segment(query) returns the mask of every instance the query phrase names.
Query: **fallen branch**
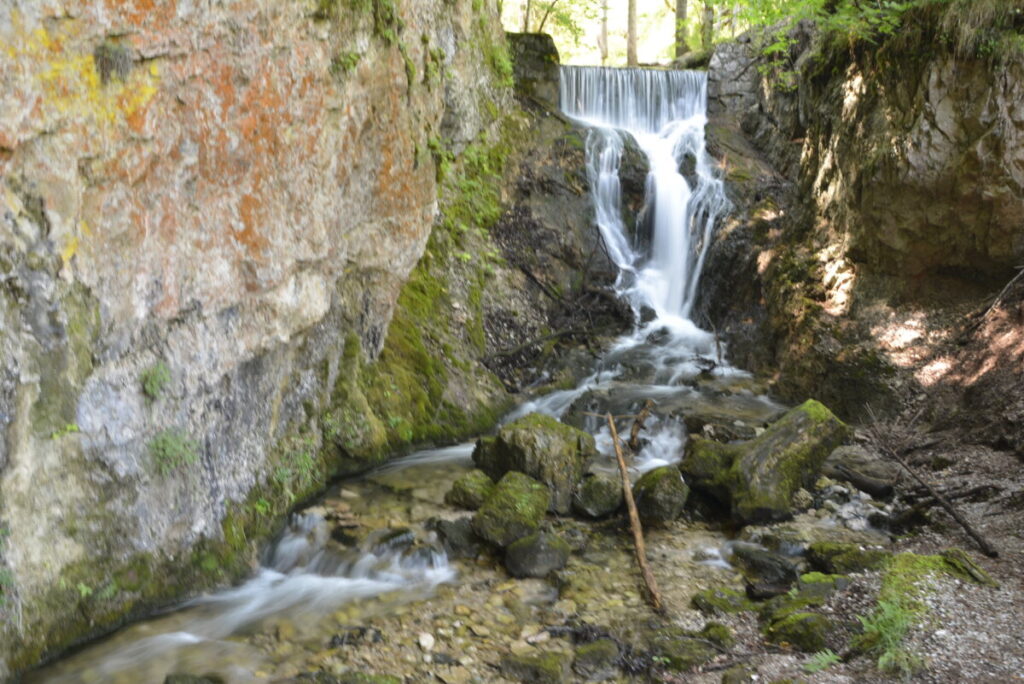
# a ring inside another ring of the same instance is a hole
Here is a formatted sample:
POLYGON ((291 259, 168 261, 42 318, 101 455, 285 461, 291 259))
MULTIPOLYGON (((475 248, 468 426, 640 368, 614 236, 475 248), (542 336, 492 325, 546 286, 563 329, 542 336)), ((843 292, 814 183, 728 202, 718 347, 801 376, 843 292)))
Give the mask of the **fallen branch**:
POLYGON ((645 546, 642 529, 635 502, 632 495, 632 488, 614 420, 609 412, 606 417, 609 426, 622 480, 624 498, 626 502, 633 539, 636 558, 641 571, 648 594, 648 600, 653 610, 658 613, 663 613, 665 609, 654 577, 647 562, 645 546))
POLYGON ((977 544, 985 555, 994 558, 999 556, 997 549, 980 534, 959 512, 948 499, 941 494, 938 490, 923 479, 911 467, 884 438, 879 428, 880 423, 869 406, 867 412, 872 422, 872 426, 868 430, 873 446, 890 459, 896 462, 922 486, 927 489, 930 495, 957 521, 977 544))
POLYGON ((630 435, 629 444, 630 449, 635 453, 639 451, 639 437, 640 431, 644 429, 644 424, 647 419, 654 404, 653 400, 647 399, 640 413, 636 417, 632 426, 630 435))

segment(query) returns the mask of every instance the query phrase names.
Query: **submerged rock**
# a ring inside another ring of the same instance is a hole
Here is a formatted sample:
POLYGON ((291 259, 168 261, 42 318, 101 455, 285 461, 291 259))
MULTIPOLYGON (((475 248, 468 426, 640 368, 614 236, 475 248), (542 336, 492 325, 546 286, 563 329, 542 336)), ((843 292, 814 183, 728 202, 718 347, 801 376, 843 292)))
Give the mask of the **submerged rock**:
POLYGON ((494 489, 495 483, 482 470, 474 469, 454 481, 452 487, 446 494, 444 499, 447 504, 465 509, 475 510, 479 508, 494 489))
POLYGON ((641 522, 645 525, 660 526, 678 518, 684 509, 689 492, 689 488, 684 481, 678 469, 674 466, 663 466, 645 473, 633 486, 633 495, 641 522))
POLYGON ((544 578, 552 572, 564 568, 571 553, 570 545, 566 541, 551 533, 540 532, 529 535, 510 544, 506 551, 505 566, 511 575, 518 578, 544 578))
POLYGON ((473 454, 473 461, 487 475, 496 479, 511 471, 523 473, 547 485, 551 491, 550 509, 563 515, 569 512, 577 484, 582 478, 586 461, 596 453, 593 437, 549 416, 534 413, 502 427, 496 436, 479 439, 473 454))
POLYGON ((755 439, 739 444, 724 444, 696 437, 690 439, 680 468, 690 483, 730 507, 733 519, 741 523, 753 523, 781 520, 792 516, 792 496, 802 487, 808 487, 813 483, 829 453, 849 436, 849 428, 818 402, 809 400, 802 405, 791 410, 755 439))
POLYGON ((573 500, 573 509, 578 513, 594 518, 599 518, 612 514, 621 507, 624 499, 622 482, 620 478, 601 473, 595 473, 587 476, 578 487, 573 500))
POLYGON ((536 531, 549 508, 551 496, 547 486, 520 472, 509 472, 498 482, 493 491, 472 519, 473 530, 481 537, 492 544, 503 547, 536 531))

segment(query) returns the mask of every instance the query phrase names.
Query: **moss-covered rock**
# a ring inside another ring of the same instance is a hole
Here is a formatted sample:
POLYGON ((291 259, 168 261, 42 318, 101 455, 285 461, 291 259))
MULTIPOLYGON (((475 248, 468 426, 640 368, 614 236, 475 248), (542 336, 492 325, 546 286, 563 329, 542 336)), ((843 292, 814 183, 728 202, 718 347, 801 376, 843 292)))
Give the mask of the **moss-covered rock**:
POLYGON ((678 672, 687 671, 704 664, 713 658, 720 652, 719 648, 701 634, 675 627, 667 627, 656 630, 651 642, 651 653, 657 661, 664 665, 667 670, 678 672))
POLYGON ((641 522, 649 526, 660 526, 677 519, 684 509, 689 492, 689 488, 684 481, 678 469, 674 466, 663 466, 649 471, 639 478, 633 488, 633 495, 641 522))
POLYGON ((825 573, 846 574, 868 570, 876 570, 882 568, 892 556, 891 552, 878 548, 868 548, 857 544, 833 542, 815 542, 808 547, 807 559, 813 567, 825 573))
POLYGON ((452 488, 445 494, 445 502, 450 505, 471 510, 475 510, 479 508, 493 491, 495 484, 482 470, 474 469, 453 482, 452 488))
POLYGON ((602 638, 577 647, 573 664, 574 672, 589 681, 600 681, 614 677, 617 671, 616 663, 619 656, 619 648, 615 641, 609 638, 602 638))
POLYGON ((755 605, 745 594, 737 590, 728 588, 709 588, 699 592, 692 597, 691 602, 694 607, 707 615, 718 614, 729 614, 753 610, 755 605))
POLYGON ((735 643, 735 639, 730 629, 725 625, 721 623, 712 621, 707 623, 696 635, 708 640, 716 644, 724 649, 732 647, 735 643))
POLYGON ((473 454, 474 463, 489 476, 496 479, 511 471, 521 472, 546 484, 551 490, 551 511, 564 514, 569 513, 577 483, 581 480, 587 459, 596 453, 593 437, 546 415, 534 413, 502 427, 496 436, 479 440, 473 454))
POLYGON ((733 518, 740 523, 754 523, 786 519, 792 515, 792 498, 798 489, 812 485, 829 453, 849 436, 849 428, 818 402, 810 400, 789 411, 758 437, 745 443, 727 445, 699 438, 690 439, 680 468, 691 484, 730 506, 733 518))
POLYGON ((770 625, 765 632, 769 641, 779 644, 788 644, 804 652, 812 653, 822 650, 826 647, 826 635, 834 628, 831 620, 821 614, 806 612, 796 612, 770 625))
POLYGON ((505 566, 511 575, 518 578, 532 577, 537 578, 546 577, 552 572, 565 567, 571 552, 570 544, 556 535, 543 532, 538 532, 522 538, 510 544, 506 550, 505 566))
POLYGON ((588 475, 580 484, 574 496, 573 503, 573 508, 576 512, 589 517, 598 518, 604 517, 613 513, 621 507, 624 499, 621 479, 601 473, 588 475))
POLYGON ((562 684, 570 679, 570 668, 573 658, 571 654, 555 652, 548 652, 534 656, 521 656, 511 655, 504 658, 501 663, 501 670, 503 675, 524 682, 543 684, 562 684))
POLYGON ((493 544, 503 547, 536 531, 544 517, 550 502, 550 493, 547 486, 519 472, 508 472, 497 484, 491 494, 474 516, 472 522, 473 529, 480 537, 493 544))

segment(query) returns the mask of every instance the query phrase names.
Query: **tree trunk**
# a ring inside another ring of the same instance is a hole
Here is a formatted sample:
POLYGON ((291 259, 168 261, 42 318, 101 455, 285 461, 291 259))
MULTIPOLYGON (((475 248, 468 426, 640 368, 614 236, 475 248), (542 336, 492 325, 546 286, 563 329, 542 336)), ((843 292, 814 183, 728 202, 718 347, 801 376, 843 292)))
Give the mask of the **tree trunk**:
POLYGON ((701 34, 702 49, 706 51, 710 51, 712 47, 714 27, 714 10, 710 0, 704 0, 701 34))
POLYGON ((522 33, 529 33, 529 21, 531 10, 532 0, 526 0, 523 11, 522 28, 522 33))
POLYGON ((608 0, 603 0, 602 4, 601 27, 601 32, 599 38, 599 46, 601 57, 601 63, 604 67, 607 63, 609 54, 608 39, 608 0))
POLYGON ((686 40, 687 0, 676 0, 675 13, 675 58, 678 59, 684 56, 688 51, 688 46, 686 40))
POLYGON ((637 11, 636 0, 629 0, 628 5, 627 44, 627 66, 634 67, 638 66, 637 49, 637 11))

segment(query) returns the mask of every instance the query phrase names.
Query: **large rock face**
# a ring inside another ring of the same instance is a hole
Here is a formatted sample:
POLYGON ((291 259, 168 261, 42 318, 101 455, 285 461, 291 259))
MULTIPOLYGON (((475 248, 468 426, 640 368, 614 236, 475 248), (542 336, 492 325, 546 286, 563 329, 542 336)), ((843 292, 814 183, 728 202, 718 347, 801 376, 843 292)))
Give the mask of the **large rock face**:
MULTIPOLYGON (((111 627, 125 617, 246 570, 260 522, 248 500, 278 510, 322 480, 327 470, 345 470, 350 453, 339 446, 324 463, 321 440, 371 439, 403 427, 361 421, 360 407, 370 401, 342 380, 380 353, 401 286, 423 253, 438 207, 437 161, 490 130, 496 112, 508 111, 510 70, 493 3, 445 0, 366 3, 247 0, 231 3, 23 0, 0 8, 0 333, 0 679, 63 646, 111 627), (320 414, 341 395, 354 413, 336 413, 320 414)), ((485 407, 501 394, 496 381, 481 379, 482 392, 461 398, 464 405, 485 407)))

